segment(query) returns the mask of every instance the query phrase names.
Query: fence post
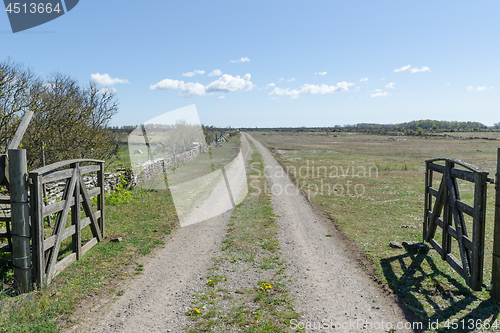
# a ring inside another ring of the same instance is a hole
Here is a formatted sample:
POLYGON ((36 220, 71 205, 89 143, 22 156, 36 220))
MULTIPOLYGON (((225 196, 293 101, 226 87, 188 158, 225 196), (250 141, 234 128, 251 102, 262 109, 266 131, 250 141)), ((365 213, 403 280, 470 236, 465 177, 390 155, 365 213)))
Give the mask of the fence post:
POLYGON ((493 252, 492 259, 493 260, 492 267, 492 283, 491 296, 496 299, 500 301, 500 174, 500 148, 498 148, 497 153, 497 170, 495 182, 496 193, 495 206, 494 236, 493 252))
POLYGON ((105 221, 105 174, 104 163, 100 161, 99 166, 99 170, 97 174, 98 187, 100 187, 100 194, 98 195, 97 206, 97 210, 100 210, 101 214, 99 221, 100 221, 99 225, 102 235, 102 239, 106 238, 105 221))
POLYGON ((42 191, 42 185, 41 178, 38 173, 30 173, 30 194, 31 216, 32 253, 33 257, 32 259, 33 263, 33 282, 37 287, 41 287, 44 283, 45 271, 45 258, 43 246, 44 238, 43 204, 44 197, 42 191))
POLYGON ((31 287, 31 265, 30 242, 29 210, 28 205, 27 178, 27 167, 26 150, 22 149, 8 149, 9 168, 10 198, 11 202, 12 246, 12 251, 14 271, 14 278, 20 290, 24 293, 30 291, 31 287))
POLYGON ((72 242, 73 252, 76 253, 76 260, 80 260, 82 255, 81 237, 80 214, 81 199, 80 190, 80 176, 79 163, 74 163, 69 166, 77 170, 76 171, 75 177, 77 177, 77 181, 76 181, 74 193, 72 195, 74 198, 74 204, 71 208, 71 215, 72 223, 75 227, 75 232, 72 237, 72 242))

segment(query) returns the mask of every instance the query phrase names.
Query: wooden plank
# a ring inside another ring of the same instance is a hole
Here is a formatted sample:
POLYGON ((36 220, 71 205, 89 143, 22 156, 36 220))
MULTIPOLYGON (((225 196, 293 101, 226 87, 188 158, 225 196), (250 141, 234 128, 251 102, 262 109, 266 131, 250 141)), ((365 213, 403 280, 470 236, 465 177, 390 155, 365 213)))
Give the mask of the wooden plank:
POLYGON ((32 274, 33 282, 39 287, 43 285, 45 281, 45 262, 44 239, 44 229, 42 207, 43 209, 43 197, 41 180, 38 174, 34 173, 29 173, 29 178, 31 179, 30 190, 31 225, 32 245, 32 263, 33 267, 32 274))
POLYGON ((48 165, 37 169, 32 171, 32 173, 35 173, 43 175, 60 168, 76 163, 103 163, 105 162, 101 160, 85 159, 75 159, 71 160, 66 160, 48 165))
POLYGON ((443 216, 443 221, 442 230, 443 228, 442 237, 442 246, 441 244, 443 250, 442 255, 442 259, 445 261, 447 254, 451 252, 451 238, 448 232, 448 228, 452 222, 452 220, 449 202, 450 196, 450 192, 451 180, 450 176, 451 168, 453 168, 453 163, 446 160, 445 166, 445 170, 443 176, 442 182, 445 182, 443 197, 443 203, 444 207, 443 216))
MULTIPOLYGON (((43 245, 44 243, 44 249, 47 250, 54 246, 57 238, 56 234, 44 240, 43 245)), ((61 236, 63 240, 72 235, 75 233, 75 226, 71 226, 67 228, 64 231, 63 235, 61 236)), ((82 230, 91 223, 91 219, 88 217, 80 221, 80 230, 82 230)), ((96 219, 100 217, 100 211, 98 211, 94 214, 96 219)))
POLYGON ((431 163, 429 163, 429 169, 442 174, 444 173, 445 167, 437 164, 431 163))
MULTIPOLYGON (((86 214, 91 220, 91 224, 90 224, 94 237, 97 237, 98 241, 102 241, 102 235, 98 224, 98 220, 95 217, 90 198, 86 189, 84 185, 83 179, 81 176, 79 179, 81 187, 80 186, 80 191, 83 197, 83 202, 82 200, 84 210, 86 214)), ((102 210, 101 213, 102 215, 102 210)))
POLYGON ((54 246, 56 241, 57 236, 55 235, 52 236, 48 238, 43 241, 43 246, 45 251, 48 250, 54 246))
MULTIPOLYGON (((43 206, 43 217, 45 217, 63 210, 65 206, 66 202, 66 200, 62 200, 59 202, 57 202, 47 206, 43 206)), ((90 190, 88 190, 89 196, 91 198, 96 197, 94 196, 99 195, 101 188, 97 187, 90 190)), ((70 205, 73 206, 75 198, 71 196, 70 201, 70 205)), ((79 198, 80 202, 82 201, 82 197, 80 193, 79 198)))
POLYGON ((459 210, 460 211, 472 217, 474 216, 474 208, 471 206, 462 202, 463 201, 456 201, 457 207, 459 210))
POLYGON ((457 199, 457 190, 453 181, 450 173, 448 176, 448 181, 450 184, 449 191, 450 189, 450 204, 452 212, 456 230, 457 236, 456 238, 459 244, 459 250, 461 258, 461 265, 463 272, 458 271, 462 276, 467 275, 466 281, 468 285, 470 281, 469 276, 471 266, 471 262, 469 252, 463 243, 463 239, 464 233, 464 223, 463 219, 459 214, 456 203, 457 199))
POLYGON ((443 208, 443 196, 445 190, 444 186, 445 182, 442 179, 436 200, 434 204, 433 211, 432 215, 429 221, 428 230, 426 234, 426 241, 428 242, 434 237, 437 225, 435 223, 436 218, 438 218, 443 208))
MULTIPOLYGON (((88 217, 87 217, 82 220, 81 219, 80 227, 82 231, 86 226, 90 225, 91 221, 92 220, 88 217)), ((96 212, 95 213, 95 217, 96 219, 100 218, 102 212, 98 211, 96 212)))
POLYGON ((8 149, 17 149, 22 139, 31 119, 33 115, 33 111, 27 110, 24 115, 8 147, 8 149))
POLYGON ((92 198, 100 194, 101 190, 101 187, 95 187, 86 191, 88 192, 90 198, 92 198))
POLYGON ((468 237, 464 236, 462 237, 464 246, 468 249, 472 251, 473 249, 473 244, 472 242, 468 237))
POLYGON ((457 178, 471 182, 474 182, 474 173, 470 171, 463 170, 457 169, 453 168, 455 169, 452 169, 452 177, 457 178))
POLYGON ((451 225, 449 226, 447 231, 450 236, 456 239, 457 239, 458 235, 457 236, 457 232, 455 228, 454 229, 451 225))
POLYGON ((99 226, 102 233, 102 238, 105 238, 105 184, 104 163, 100 163, 100 169, 97 174, 98 178, 98 187, 100 188, 100 192, 97 201, 97 210, 101 212, 101 215, 99 219, 99 226))
POLYGON ((486 182, 487 174, 481 173, 475 173, 474 209, 476 214, 473 218, 473 228, 472 241, 473 245, 472 256, 472 265, 471 278, 469 286, 474 290, 481 290, 482 286, 483 276, 484 252, 485 224, 487 189, 487 184, 486 182))
POLYGON ((50 278, 51 279, 52 279, 63 271, 70 265, 74 262, 76 261, 76 253, 72 253, 58 262, 55 266, 55 268, 50 278))
POLYGON ((429 196, 429 187, 430 189, 429 180, 430 176, 428 175, 433 172, 428 168, 429 163, 426 162, 425 178, 424 197, 424 209, 423 230, 422 237, 424 241, 426 239, 426 235, 428 228, 427 229, 429 217, 427 213, 429 210, 429 205, 431 204, 429 196))
MULTIPOLYGON (((60 200, 62 201, 58 202, 45 206, 42 207, 42 216, 45 217, 58 212, 62 211, 66 205, 66 200, 60 200)), ((74 200, 75 199, 71 198, 69 204, 70 206, 74 204, 74 200)))
POLYGON ((93 172, 96 172, 100 170, 100 164, 96 164, 94 165, 84 166, 80 167, 80 174, 82 175, 93 172))
POLYGON ((428 191, 430 192, 428 193, 434 197, 437 197, 438 193, 438 190, 435 189, 431 187, 429 187, 428 191))
POLYGON ((0 222, 10 222, 11 220, 10 216, 8 217, 0 217, 0 222))
MULTIPOLYGON (((80 183, 78 180, 75 185, 75 189, 73 193, 74 200, 75 202, 71 209, 72 225, 75 230, 72 237, 72 250, 76 255, 76 259, 80 260, 82 255, 81 250, 81 229, 80 222, 81 224, 80 218, 81 220, 80 213, 80 204, 81 200, 80 191, 80 183)), ((77 170, 76 171, 75 177, 80 180, 81 175, 79 166, 79 162, 71 165, 73 167, 77 170)))
POLYGON ((442 249, 440 245, 433 239, 430 239, 429 242, 434 249, 441 255, 442 253, 442 249))
POLYGON ((10 197, 3 197, 1 198, 0 199, 0 204, 5 205, 9 205, 10 207, 10 197))
POLYGON ((51 172, 42 176, 42 184, 44 184, 52 182, 56 182, 61 180, 70 178, 71 177, 73 173, 73 169, 67 169, 63 170, 60 170, 51 172))
POLYGON ((95 245, 98 243, 97 238, 94 237, 82 247, 82 255, 83 255, 95 245))
POLYGON ((76 229, 75 225, 71 225, 63 231, 62 235, 60 236, 61 240, 62 241, 66 239, 71 236, 72 236, 76 233, 76 229))
POLYGON ((469 284, 469 277, 466 272, 466 270, 464 270, 460 264, 460 263, 453 255, 449 253, 446 258, 446 260, 452 267, 452 268, 464 278, 467 284, 469 284))
POLYGON ((73 176, 71 179, 69 186, 65 189, 65 193, 63 194, 63 198, 65 198, 66 204, 62 212, 58 214, 58 220, 54 229, 54 235, 56 235, 56 242, 50 254, 47 266, 47 283, 50 283, 53 277, 55 267, 57 260, 57 258, 61 243, 61 236, 65 226, 70 208, 71 207, 69 198, 73 194, 77 180, 76 173, 77 175, 77 170, 73 168, 73 176))

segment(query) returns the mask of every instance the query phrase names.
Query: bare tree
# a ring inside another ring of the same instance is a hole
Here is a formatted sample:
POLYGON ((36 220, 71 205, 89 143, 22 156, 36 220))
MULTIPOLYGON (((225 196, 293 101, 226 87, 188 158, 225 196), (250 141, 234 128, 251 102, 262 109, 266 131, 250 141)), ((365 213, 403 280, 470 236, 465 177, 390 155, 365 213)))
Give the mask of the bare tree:
POLYGON ((23 148, 27 149, 28 168, 32 169, 41 166, 42 149, 45 153, 46 163, 52 163, 67 159, 84 158, 107 159, 112 153, 115 145, 112 135, 107 129, 110 119, 118 112, 118 106, 113 93, 105 90, 100 90, 92 83, 87 86, 82 86, 74 79, 66 75, 56 73, 50 76, 44 81, 34 75, 32 70, 8 60, 0 64, 0 152, 5 150, 13 135, 22 117, 27 110, 33 111, 34 115, 21 144, 23 148))

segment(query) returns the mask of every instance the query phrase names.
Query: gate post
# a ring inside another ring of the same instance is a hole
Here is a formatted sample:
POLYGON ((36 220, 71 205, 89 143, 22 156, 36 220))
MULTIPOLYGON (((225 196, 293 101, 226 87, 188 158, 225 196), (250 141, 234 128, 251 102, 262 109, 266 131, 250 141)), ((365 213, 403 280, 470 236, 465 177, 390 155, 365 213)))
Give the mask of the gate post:
POLYGON ((492 257, 493 262, 492 265, 492 277, 491 296, 496 299, 500 301, 500 174, 500 148, 498 148, 497 153, 497 170, 495 182, 496 193, 495 206, 494 236, 493 250, 492 257))
POLYGON ((9 176, 11 208, 12 238, 12 260, 14 268, 14 278, 22 294, 31 290, 31 266, 30 239, 29 212, 28 203, 27 180, 27 167, 26 150, 22 149, 8 149, 9 169, 9 176))

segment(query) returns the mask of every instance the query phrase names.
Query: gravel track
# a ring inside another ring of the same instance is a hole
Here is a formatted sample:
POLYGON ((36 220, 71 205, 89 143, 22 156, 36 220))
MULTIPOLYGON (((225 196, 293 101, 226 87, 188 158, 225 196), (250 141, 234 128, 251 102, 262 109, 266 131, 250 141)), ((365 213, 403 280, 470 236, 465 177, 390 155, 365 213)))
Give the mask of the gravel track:
MULTIPOLYGON (((347 255, 349 250, 335 234, 337 233, 331 221, 318 213, 297 189, 270 152, 259 142, 248 135, 264 159, 267 177, 271 187, 275 213, 281 215, 277 220, 280 226, 279 237, 283 256, 288 262, 293 278, 289 285, 291 292, 291 296, 295 298, 295 309, 303 314, 302 322, 320 322, 325 319, 329 326, 333 323, 350 324, 339 331, 348 332, 371 331, 369 326, 352 328, 351 323, 360 321, 371 322, 373 328, 378 323, 407 323, 405 315, 396 303, 394 298, 382 292, 360 267, 356 260, 347 255), (326 237, 327 233, 334 237, 326 237)), ((413 330, 396 329, 396 332, 413 332, 413 330)), ((386 327, 375 331, 387 331, 386 327)))
MULTIPOLYGON (((280 228, 279 234, 282 256, 288 263, 288 273, 292 275, 292 281, 288 284, 298 312, 303 314, 301 323, 326 321, 328 325, 340 322, 351 327, 307 330, 307 332, 347 332, 372 331, 385 332, 388 328, 376 329, 372 327, 352 326, 353 322, 357 324, 362 320, 373 324, 406 322, 405 316, 392 296, 385 294, 359 267, 342 240, 335 236, 336 231, 331 221, 316 212, 295 187, 289 178, 277 172, 282 169, 268 150, 250 136, 242 134, 242 152, 246 162, 251 152, 246 137, 252 140, 263 157, 267 170, 268 180, 274 189, 288 189, 288 194, 275 190, 272 199, 280 228), (331 233, 335 237, 325 237, 331 233)), ((211 260, 220 250, 232 210, 203 222, 180 228, 167 237, 165 247, 156 250, 154 255, 145 266, 142 274, 128 281, 128 285, 117 287, 126 290, 122 297, 102 300, 99 304, 79 309, 76 314, 80 322, 66 332, 184 332, 183 328, 188 326, 186 312, 193 299, 192 295, 203 288, 211 260)), ((397 328, 396 332, 414 332, 397 328)))

